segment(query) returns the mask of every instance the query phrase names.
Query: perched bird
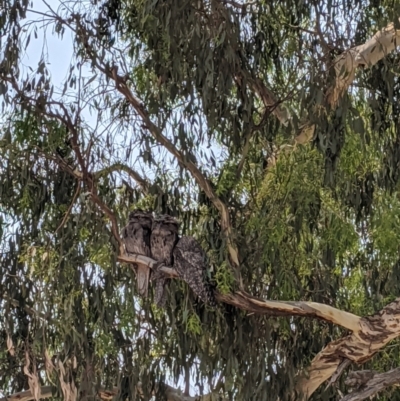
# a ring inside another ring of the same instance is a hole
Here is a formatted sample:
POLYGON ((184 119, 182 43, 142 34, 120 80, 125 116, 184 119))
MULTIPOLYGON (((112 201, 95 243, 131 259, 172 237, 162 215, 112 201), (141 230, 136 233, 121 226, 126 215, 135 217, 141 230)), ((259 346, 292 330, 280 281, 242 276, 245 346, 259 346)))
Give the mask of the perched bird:
MULTIPOLYGON (((151 238, 151 252, 152 258, 159 262, 159 265, 163 264, 168 267, 172 267, 173 263, 173 250, 178 240, 179 222, 171 216, 167 215, 162 215, 154 219, 152 227, 151 238)), ((165 306, 166 296, 165 289, 169 279, 167 277, 164 273, 155 268, 152 277, 152 281, 154 280, 156 284, 155 287, 155 301, 158 306, 165 306)))
MULTIPOLYGON (((129 220, 127 226, 123 228, 121 236, 125 245, 125 248, 128 255, 133 254, 137 254, 151 257, 150 242, 151 232, 153 221, 153 217, 151 212, 147 212, 139 209, 129 213, 129 220)), ((148 296, 148 290, 150 273, 150 269, 147 267, 137 265, 137 281, 138 291, 141 296, 148 296)))
POLYGON ((205 253, 195 238, 188 236, 183 236, 177 243, 174 249, 173 254, 174 262, 173 266, 178 274, 189 286, 198 297, 204 302, 214 307, 216 303, 213 288, 209 282, 206 275, 207 272, 206 257, 205 253))

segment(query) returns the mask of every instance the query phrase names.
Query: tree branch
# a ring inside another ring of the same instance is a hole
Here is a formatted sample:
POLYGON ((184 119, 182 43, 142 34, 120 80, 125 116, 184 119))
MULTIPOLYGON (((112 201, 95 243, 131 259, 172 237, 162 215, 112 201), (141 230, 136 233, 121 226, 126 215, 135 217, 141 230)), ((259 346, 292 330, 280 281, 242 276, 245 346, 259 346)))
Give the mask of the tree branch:
POLYGON ((399 297, 374 315, 361 318, 359 322, 359 330, 354 330, 352 334, 330 343, 315 357, 310 366, 299 377, 296 389, 297 394, 302 394, 303 400, 307 400, 322 383, 330 378, 336 371, 344 358, 348 359, 354 363, 361 364, 366 362, 389 342, 394 339, 400 336, 400 299, 399 297))
POLYGON ((336 59, 334 65, 336 78, 333 84, 327 91, 327 98, 328 104, 335 108, 341 97, 354 80, 357 68, 364 68, 371 67, 390 53, 398 46, 397 42, 400 38, 400 30, 396 30, 392 22, 388 26, 379 31, 370 39, 363 44, 350 49, 345 52, 336 59))
MULTIPOLYGON (((398 46, 397 42, 400 38, 400 30, 396 30, 392 22, 388 26, 379 31, 370 39, 363 44, 352 48, 344 52, 334 60, 333 65, 335 72, 335 80, 325 92, 326 105, 334 109, 343 95, 352 83, 358 68, 370 68, 394 50, 398 46)), ((277 104, 276 97, 265 85, 260 79, 254 80, 248 79, 252 88, 260 97, 263 102, 265 107, 268 108, 272 105, 277 104)), ((302 126, 291 144, 293 150, 293 145, 304 145, 311 141, 314 135, 316 125, 307 120, 302 126)), ((271 111, 278 119, 282 124, 287 125, 291 117, 287 109, 283 107, 278 106, 271 111)), ((276 163, 277 155, 271 159, 276 163)), ((288 151, 288 145, 286 145, 284 151, 288 151)))
POLYGON ((258 94, 262 101, 266 109, 270 111, 284 126, 287 126, 290 118, 290 114, 286 108, 281 106, 281 102, 277 98, 273 92, 269 89, 261 79, 257 78, 253 78, 249 77, 247 72, 242 71, 243 76, 245 76, 247 81, 254 92, 258 94))
MULTIPOLYGON (((400 336, 400 298, 391 303, 373 316, 362 318, 326 305, 303 302, 264 301, 251 296, 242 291, 231 294, 217 294, 217 299, 252 313, 266 314, 280 316, 301 316, 321 319, 341 326, 351 330, 352 334, 330 343, 315 357, 310 366, 299 378, 296 388, 297 392, 303 394, 303 400, 308 399, 321 384, 335 374, 344 359, 360 364, 368 360, 391 340, 400 336)), ((142 119, 152 136, 163 146, 189 171, 220 213, 223 231, 227 238, 229 254, 233 265, 239 267, 238 252, 232 238, 233 234, 227 207, 216 194, 211 184, 196 165, 174 146, 172 142, 162 134, 160 128, 153 123, 144 107, 127 86, 115 67, 111 69, 101 64, 94 52, 90 52, 96 67, 114 81, 117 89, 130 103, 142 119)), ((392 23, 385 27, 364 44, 348 50, 335 60, 334 66, 336 76, 332 85, 325 91, 326 105, 330 107, 336 107, 340 99, 354 80, 357 68, 371 67, 396 48, 400 31, 396 31, 392 23)), ((113 236, 122 244, 119 234, 116 219, 113 213, 98 196, 94 188, 93 177, 86 169, 85 161, 78 146, 77 131, 63 103, 51 102, 58 105, 64 114, 54 113, 49 110, 46 115, 56 118, 71 129, 73 140, 72 144, 82 171, 82 178, 88 186, 93 200, 111 220, 113 236)), ((285 110, 276 107, 277 103, 271 91, 259 80, 250 80, 249 83, 262 99, 265 106, 272 109, 272 111, 282 123, 286 123, 290 117, 285 110)), ((367 385, 365 389, 356 393, 372 395, 390 385, 397 383, 398 372, 391 371, 393 375, 387 377, 389 381, 377 380, 375 389, 367 385)), ((314 135, 315 125, 308 121, 294 140, 294 144, 304 144, 310 141, 314 135)), ((130 263, 144 263, 153 268, 155 262, 149 258, 124 256, 121 246, 118 260, 130 263)), ((161 269, 172 277, 176 277, 176 272, 163 266, 161 269)), ((88 51, 91 51, 88 40, 84 35, 84 43, 88 51)), ((19 95, 24 99, 28 99, 24 93, 17 87, 19 95)), ((27 401, 33 398, 25 398, 20 394, 19 400, 27 401)), ((8 77, 9 82, 16 83, 15 79, 8 77)), ((79 30, 83 29, 77 21, 79 30)), ((348 398, 354 400, 364 398, 348 398)))
MULTIPOLYGON (((345 328, 354 332, 360 332, 362 319, 356 315, 343 311, 337 309, 328 305, 313 302, 289 301, 273 301, 263 300, 241 291, 230 294, 226 294, 216 293, 216 299, 221 302, 227 303, 245 311, 252 313, 274 316, 294 316, 315 318, 329 322, 345 328)), ((117 257, 119 261, 131 264, 135 263, 153 269, 157 266, 157 262, 149 257, 138 255, 129 256, 122 255, 117 257)), ((162 265, 158 268, 172 278, 176 278, 179 276, 174 269, 162 265)))
POLYGON ((105 174, 108 174, 112 172, 123 171, 129 175, 129 177, 133 179, 141 188, 143 192, 143 193, 147 194, 150 186, 149 182, 142 178, 141 175, 134 170, 130 167, 122 163, 116 163, 103 169, 95 173, 95 177, 99 177, 105 174))
POLYGON ((373 371, 360 371, 352 372, 349 374, 345 384, 350 386, 355 384, 358 388, 341 399, 341 401, 361 401, 368 398, 371 398, 378 393, 391 386, 400 384, 400 367, 387 372, 381 373, 373 371))
MULTIPOLYGON (((295 302, 263 301, 242 292, 229 295, 217 294, 217 299, 253 313, 262 313, 281 316, 299 316, 319 318, 347 328, 353 330, 353 334, 332 342, 316 356, 308 369, 299 378, 296 388, 296 393, 302 395, 301 400, 307 400, 319 386, 336 372, 340 364, 346 359, 359 364, 364 363, 382 348, 390 341, 400 335, 400 298, 389 304, 375 315, 363 318, 336 309, 325 305, 309 302, 295 302)), ((400 382, 400 370, 396 369, 385 374, 377 375, 375 379, 370 381, 366 387, 344 399, 346 401, 352 401, 361 400, 378 392, 389 386, 400 382)), ((142 263, 152 267, 156 262, 143 255, 118 257, 121 260, 130 263, 142 263)), ((33 399, 29 392, 23 392, 6 398, 12 401, 27 401, 33 399)), ((176 390, 171 388, 168 400, 192 400, 192 398, 186 398, 176 390)), ((161 269, 172 277, 176 276, 175 271, 162 265, 161 269)), ((50 397, 50 390, 46 387, 40 398, 50 397)), ((100 397, 106 401, 107 397, 100 397)))
POLYGON ((79 195, 81 187, 81 184, 80 179, 77 183, 77 185, 75 193, 74 192, 73 198, 62 220, 58 227, 55 231, 55 234, 63 227, 68 219, 68 218, 77 199, 79 195))
POLYGON ((77 178, 81 179, 87 186, 92 199, 110 220, 111 224, 111 230, 119 245, 120 254, 124 254, 124 245, 119 234, 118 226, 116 218, 112 211, 102 200, 97 193, 97 189, 94 182, 94 176, 88 171, 85 159, 79 146, 79 136, 78 131, 64 103, 53 101, 46 102, 45 100, 39 103, 38 99, 27 96, 25 92, 21 90, 15 77, 7 75, 1 74, 1 78, 5 81, 10 83, 17 94, 26 102, 25 106, 31 109, 41 115, 53 118, 62 123, 68 129, 71 134, 71 146, 77 158, 81 171, 73 170, 61 159, 60 165, 77 178), (53 112, 50 108, 51 105, 56 105, 63 111, 63 116, 59 111, 53 112), (48 110, 45 109, 47 105, 48 110))
MULTIPOLYGON (((354 80, 357 68, 370 68, 394 50, 398 46, 397 41, 400 37, 400 30, 395 30, 393 22, 388 25, 388 26, 379 31, 370 39, 363 44, 352 48, 346 51, 336 58, 333 64, 335 71, 335 79, 331 86, 327 89, 325 93, 327 105, 333 108, 337 107, 338 102, 354 80)), ((315 125, 307 122, 302 128, 294 141, 295 144, 304 144, 309 142, 313 137, 315 130, 315 125)))

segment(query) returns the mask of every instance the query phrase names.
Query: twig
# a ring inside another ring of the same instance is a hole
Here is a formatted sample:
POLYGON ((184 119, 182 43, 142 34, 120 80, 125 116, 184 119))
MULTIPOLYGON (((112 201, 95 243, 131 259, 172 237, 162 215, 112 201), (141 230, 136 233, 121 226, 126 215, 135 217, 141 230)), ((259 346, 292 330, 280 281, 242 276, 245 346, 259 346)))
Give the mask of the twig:
POLYGON ((125 172, 139 185, 144 193, 148 193, 149 188, 150 184, 143 178, 141 177, 139 173, 138 173, 130 167, 122 163, 116 163, 99 171, 94 174, 97 178, 104 174, 108 174, 115 171, 119 171, 120 170, 125 172))
POLYGON ((80 192, 80 181, 78 181, 76 190, 74 194, 73 198, 69 207, 66 213, 57 229, 55 230, 55 234, 57 234, 60 229, 64 226, 70 214, 80 192))

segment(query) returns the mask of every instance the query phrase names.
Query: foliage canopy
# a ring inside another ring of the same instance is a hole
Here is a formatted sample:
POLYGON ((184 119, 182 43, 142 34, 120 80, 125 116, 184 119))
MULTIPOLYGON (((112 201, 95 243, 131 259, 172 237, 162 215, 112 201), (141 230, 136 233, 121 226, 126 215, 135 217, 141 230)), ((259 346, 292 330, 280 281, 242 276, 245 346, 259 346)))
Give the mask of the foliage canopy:
MULTIPOLYGON (((232 0, 110 0, 106 3, 66 2, 54 5, 5 0, 0 12, 1 45, 0 82, 3 112, 0 141, 0 297, 0 389, 10 393, 51 383, 61 389, 55 397, 90 398, 101 388, 118 387, 117 399, 148 399, 156 383, 184 381, 190 391, 217 393, 236 400, 285 400, 291 398, 296 376, 326 344, 344 335, 342 328, 305 318, 272 317, 250 313, 221 302, 215 311, 198 302, 183 281, 172 280, 166 309, 159 310, 150 299, 138 298, 133 270, 118 260, 120 246, 118 233, 130 210, 141 207, 179 217, 182 233, 196 235, 210 259, 210 272, 220 293, 227 294, 240 289, 262 299, 318 302, 362 316, 374 313, 396 297, 400 284, 400 232, 399 165, 400 159, 399 54, 392 52, 370 68, 358 69, 353 83, 336 104, 328 103, 326 90, 335 80, 334 62, 341 53, 365 42, 391 21, 398 26, 399 2, 349 1, 259 1, 240 3, 232 0), (55 84, 44 49, 36 69, 24 65, 24 53, 52 34, 73 47, 73 58, 62 86, 55 84), (304 125, 315 127, 311 140, 292 144, 304 125)), ((398 362, 398 341, 367 363, 383 372, 398 362)), ((331 398, 337 389, 320 387, 312 398, 331 398)), ((396 400, 398 389, 386 396, 396 400)), ((342 380, 338 385, 344 393, 346 388, 342 380)))

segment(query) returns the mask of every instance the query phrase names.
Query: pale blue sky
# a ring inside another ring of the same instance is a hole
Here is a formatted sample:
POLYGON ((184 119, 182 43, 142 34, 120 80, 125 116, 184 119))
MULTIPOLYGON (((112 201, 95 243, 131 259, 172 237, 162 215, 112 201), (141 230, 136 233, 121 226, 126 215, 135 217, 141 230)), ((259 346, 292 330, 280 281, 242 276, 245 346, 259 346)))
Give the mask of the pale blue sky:
MULTIPOLYGON (((35 68, 43 55, 48 61, 48 68, 51 73, 53 82, 56 86, 60 86, 67 77, 73 54, 72 36, 67 30, 63 38, 59 38, 57 34, 52 34, 53 26, 48 26, 43 22, 38 22, 43 20, 43 16, 28 11, 27 20, 37 21, 34 26, 40 27, 37 32, 38 36, 36 40, 32 33, 30 43, 22 60, 22 64, 35 68)), ((44 13, 48 13, 48 8, 42 0, 33 0, 32 7, 29 9, 44 13)), ((47 2, 55 11, 60 7, 61 2, 57 0, 50 0, 47 2)))

